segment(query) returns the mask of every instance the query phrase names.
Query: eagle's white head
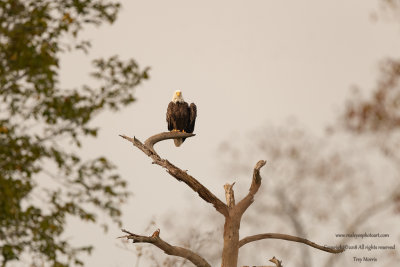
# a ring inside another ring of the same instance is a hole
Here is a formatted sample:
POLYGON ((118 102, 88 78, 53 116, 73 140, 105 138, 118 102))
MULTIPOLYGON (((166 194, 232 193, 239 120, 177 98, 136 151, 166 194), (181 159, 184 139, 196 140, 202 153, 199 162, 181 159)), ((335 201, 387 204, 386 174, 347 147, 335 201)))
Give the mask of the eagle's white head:
POLYGON ((176 103, 178 102, 183 103, 184 101, 183 96, 182 98, 182 94, 180 90, 176 90, 174 93, 172 100, 172 102, 176 103))

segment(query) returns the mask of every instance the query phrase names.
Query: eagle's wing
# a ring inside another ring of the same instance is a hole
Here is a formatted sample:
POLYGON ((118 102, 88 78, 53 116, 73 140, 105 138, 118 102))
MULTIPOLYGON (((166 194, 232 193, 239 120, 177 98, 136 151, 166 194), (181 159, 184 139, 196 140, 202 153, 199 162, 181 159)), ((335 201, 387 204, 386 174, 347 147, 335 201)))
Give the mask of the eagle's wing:
POLYGON ((197 115, 197 108, 195 104, 193 103, 191 103, 189 108, 190 110, 190 115, 189 124, 186 130, 186 132, 191 133, 194 131, 195 123, 197 115))
POLYGON ((168 130, 171 131, 173 130, 172 113, 172 111, 174 103, 171 101, 168 106, 166 116, 166 120, 168 124, 168 130))

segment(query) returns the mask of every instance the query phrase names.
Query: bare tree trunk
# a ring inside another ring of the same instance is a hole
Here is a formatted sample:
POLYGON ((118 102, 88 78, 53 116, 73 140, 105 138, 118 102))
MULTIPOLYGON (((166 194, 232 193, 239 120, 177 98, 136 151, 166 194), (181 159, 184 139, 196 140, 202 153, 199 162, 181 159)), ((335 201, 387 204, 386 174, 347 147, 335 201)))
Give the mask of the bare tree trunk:
MULTIPOLYGON (((267 162, 263 160, 258 161, 254 168, 252 182, 248 193, 239 203, 235 204, 235 200, 233 188, 234 183, 224 185, 227 204, 224 203, 196 179, 167 160, 160 157, 154 149, 154 144, 162 140, 180 138, 187 138, 195 135, 192 134, 175 132, 168 132, 159 134, 149 137, 143 145, 138 139, 120 135, 123 138, 129 141, 153 160, 152 164, 156 164, 167 169, 168 173, 179 181, 183 181, 205 201, 213 205, 216 210, 225 217, 224 232, 224 245, 222 255, 222 262, 221 267, 237 267, 239 248, 248 243, 269 238, 280 239, 303 243, 315 248, 332 253, 341 253, 344 249, 334 249, 318 245, 310 241, 303 238, 281 234, 269 233, 261 234, 247 237, 239 241, 239 235, 240 223, 242 216, 247 209, 254 201, 254 197, 258 190, 261 184, 260 170, 267 162)), ((120 237, 129 239, 136 243, 150 243, 156 246, 162 250, 167 254, 184 258, 190 261, 197 267, 212 267, 203 257, 188 249, 171 245, 161 239, 159 229, 150 236, 146 236, 135 234, 123 229, 121 230, 128 235, 120 237)), ((281 267, 281 262, 274 257, 270 261, 281 267)))
POLYGON ((238 256, 239 248, 239 237, 240 219, 241 215, 235 212, 230 212, 229 216, 225 217, 224 232, 224 243, 222 255, 222 263, 221 267, 237 267, 238 256))

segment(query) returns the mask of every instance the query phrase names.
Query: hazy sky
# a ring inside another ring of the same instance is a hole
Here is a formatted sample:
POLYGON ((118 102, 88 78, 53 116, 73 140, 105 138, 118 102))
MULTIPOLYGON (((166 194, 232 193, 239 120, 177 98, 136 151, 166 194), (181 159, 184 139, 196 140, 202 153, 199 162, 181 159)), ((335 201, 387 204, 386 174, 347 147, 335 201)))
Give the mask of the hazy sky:
MULTIPOLYGON (((116 163, 134 195, 124 207, 124 227, 134 232, 142 233, 151 218, 164 215, 170 210, 178 213, 190 204, 189 199, 199 203, 202 212, 214 212, 211 205, 202 204, 200 199, 183 184, 168 176, 162 168, 153 165, 147 156, 120 138, 118 134, 134 135, 143 141, 151 135, 166 130, 165 111, 174 91, 180 88, 186 101, 195 102, 199 108, 195 132, 197 136, 188 140, 179 148, 175 148, 171 140, 155 146, 162 157, 166 157, 196 177, 218 196, 224 198, 221 180, 222 173, 218 171, 218 145, 226 138, 237 135, 244 135, 262 125, 269 123, 280 125, 293 116, 305 127, 317 133, 321 132, 328 123, 332 122, 342 107, 352 85, 356 84, 371 90, 377 77, 379 61, 389 56, 397 56, 400 45, 400 32, 397 24, 380 20, 373 22, 371 14, 380 10, 377 1, 370 0, 256 1, 140 1, 124 0, 119 18, 114 25, 86 29, 84 36, 92 41, 93 47, 88 57, 77 53, 63 56, 61 81, 64 86, 78 86, 88 81, 91 59, 117 54, 124 58, 134 57, 142 67, 151 66, 150 80, 136 89, 137 102, 121 112, 105 114, 94 122, 102 127, 100 138, 86 142, 83 153, 87 155, 104 154, 116 163)), ((98 227, 84 226, 71 220, 71 229, 67 235, 80 244, 95 243, 97 248, 87 262, 89 266, 104 266, 117 267, 134 266, 134 255, 117 247, 115 237, 121 234, 114 225, 105 236, 98 227)), ((247 189, 248 184, 236 185, 247 189)), ((169 230, 161 228, 161 232, 165 234, 169 230)), ((232 181, 233 177, 226 177, 227 182, 232 181)))

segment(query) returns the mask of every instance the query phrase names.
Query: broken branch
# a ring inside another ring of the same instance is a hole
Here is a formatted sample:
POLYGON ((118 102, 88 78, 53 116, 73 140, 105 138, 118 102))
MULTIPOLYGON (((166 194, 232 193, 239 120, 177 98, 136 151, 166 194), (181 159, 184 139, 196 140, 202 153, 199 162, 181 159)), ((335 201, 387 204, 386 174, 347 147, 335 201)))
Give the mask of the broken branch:
POLYGON ((169 255, 181 257, 186 259, 192 262, 195 266, 200 267, 211 267, 211 265, 203 258, 197 254, 192 251, 188 249, 176 246, 173 246, 161 239, 159 235, 159 229, 151 235, 153 236, 143 236, 132 233, 122 228, 122 232, 128 234, 120 238, 125 238, 130 240, 134 243, 149 243, 155 245, 169 255))
POLYGON ((275 255, 273 258, 269 260, 269 261, 274 263, 276 266, 277 267, 284 267, 282 265, 282 261, 281 261, 276 258, 275 259, 275 255))
POLYGON ((235 199, 234 195, 233 186, 234 186, 235 182, 231 184, 225 184, 224 187, 226 200, 226 204, 227 204, 229 208, 233 208, 235 205, 235 199))

